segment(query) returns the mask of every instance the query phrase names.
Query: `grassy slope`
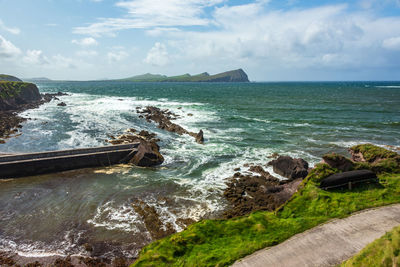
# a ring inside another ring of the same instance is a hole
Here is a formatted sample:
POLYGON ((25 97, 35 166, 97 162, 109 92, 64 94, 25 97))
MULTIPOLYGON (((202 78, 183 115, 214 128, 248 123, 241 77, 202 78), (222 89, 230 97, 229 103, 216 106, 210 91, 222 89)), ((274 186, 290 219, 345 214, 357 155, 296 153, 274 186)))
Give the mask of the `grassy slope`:
POLYGON ((387 267, 398 266, 400 265, 400 225, 391 231, 387 233, 382 237, 376 240, 372 243, 365 247, 362 251, 352 258, 345 262, 340 265, 343 267, 350 267, 373 266, 383 266, 387 267))
POLYGON ((275 245, 296 234, 316 226, 333 218, 343 218, 356 211, 379 206, 400 202, 400 173, 383 173, 379 175, 381 185, 368 184, 357 188, 352 191, 343 190, 331 191, 324 191, 318 188, 320 180, 339 171, 324 164, 318 164, 303 182, 299 190, 288 203, 276 212, 256 212, 247 216, 226 220, 204 220, 190 226, 184 231, 154 242, 143 249, 138 260, 132 266, 225 266, 264 247, 275 245))

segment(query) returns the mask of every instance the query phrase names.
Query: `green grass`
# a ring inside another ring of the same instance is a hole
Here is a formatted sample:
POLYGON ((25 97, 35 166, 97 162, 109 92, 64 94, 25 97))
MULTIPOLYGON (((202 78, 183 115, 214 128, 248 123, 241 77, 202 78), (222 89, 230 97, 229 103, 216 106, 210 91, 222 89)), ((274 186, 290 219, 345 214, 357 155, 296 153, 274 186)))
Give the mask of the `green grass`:
POLYGON ((376 266, 382 266, 386 267, 399 266, 400 262, 399 253, 400 255, 400 226, 394 228, 383 236, 365 247, 364 249, 352 258, 344 262, 339 266, 346 267, 376 266))
MULTIPOLYGON (((142 249, 139 258, 132 266, 226 266, 241 258, 262 248, 278 244, 292 236, 325 222, 333 218, 343 218, 348 216, 352 213, 361 210, 400 202, 400 173, 389 173, 383 172, 378 175, 381 184, 367 184, 357 187, 351 191, 345 190, 325 191, 318 188, 320 181, 324 178, 339 171, 325 164, 318 164, 310 173, 301 185, 299 189, 288 202, 275 212, 256 212, 246 216, 225 220, 204 220, 190 226, 184 231, 154 242, 142 249)), ((369 168, 368 163, 363 163, 369 168)), ((387 170, 392 170, 392 166, 387 170)))
POLYGON ((18 96, 21 92, 24 89, 32 85, 31 83, 21 82, 4 81, 0 81, 0 99, 6 99, 18 96))

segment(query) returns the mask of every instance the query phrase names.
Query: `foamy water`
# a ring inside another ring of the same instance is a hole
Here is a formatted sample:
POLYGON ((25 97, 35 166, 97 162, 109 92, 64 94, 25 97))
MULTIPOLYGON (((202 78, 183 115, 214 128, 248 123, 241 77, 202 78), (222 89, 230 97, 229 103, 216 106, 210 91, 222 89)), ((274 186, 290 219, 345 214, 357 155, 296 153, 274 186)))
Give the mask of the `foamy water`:
POLYGON ((270 160, 269 156, 275 153, 304 158, 312 166, 320 161, 322 155, 332 151, 346 153, 348 147, 359 143, 370 142, 381 145, 400 146, 399 128, 400 124, 400 93, 391 85, 381 88, 349 85, 287 84, 252 84, 244 85, 212 84, 208 85, 104 83, 53 83, 40 85, 41 92, 65 91, 71 94, 59 98, 68 105, 64 107, 57 106, 58 101, 52 101, 34 110, 24 111, 23 116, 31 118, 24 125, 21 135, 0 146, 0 152, 10 153, 53 150, 105 145, 109 135, 119 135, 129 128, 154 132, 161 139, 160 146, 166 161, 159 167, 150 169, 125 166, 76 171, 30 178, 9 180, 0 184, 0 250, 18 251, 22 255, 88 255, 81 245, 88 243, 100 248, 106 256, 121 254, 130 257, 135 257, 142 246, 152 241, 151 235, 140 215, 136 213, 132 205, 136 201, 143 201, 155 209, 165 227, 170 224, 178 231, 183 230, 182 219, 196 220, 218 217, 227 206, 222 194, 226 186, 226 179, 234 174, 234 168, 246 169, 243 165, 251 163, 262 165, 268 171, 279 178, 266 163, 270 160), (171 111, 179 116, 176 123, 193 132, 204 130, 205 145, 197 144, 192 137, 185 135, 181 136, 158 129, 154 123, 148 123, 136 113, 136 107, 156 106, 171 111), (385 90, 380 93, 373 90, 385 90))

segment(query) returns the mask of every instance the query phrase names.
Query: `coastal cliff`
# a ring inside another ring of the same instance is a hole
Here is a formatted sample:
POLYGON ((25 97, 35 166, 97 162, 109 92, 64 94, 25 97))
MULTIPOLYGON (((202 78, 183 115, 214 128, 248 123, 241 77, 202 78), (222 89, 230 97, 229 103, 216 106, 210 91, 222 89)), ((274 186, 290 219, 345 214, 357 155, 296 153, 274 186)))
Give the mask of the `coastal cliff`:
POLYGON ((156 74, 151 74, 149 73, 141 75, 135 76, 129 78, 123 79, 121 81, 144 82, 249 82, 247 74, 241 69, 236 69, 238 70, 233 70, 213 75, 211 75, 206 72, 197 75, 193 75, 187 74, 176 76, 171 76, 169 77, 164 75, 156 74))
POLYGON ((38 89, 35 84, 22 82, 6 81, 0 81, 0 111, 13 110, 17 110, 20 105, 27 104, 41 100, 41 96, 38 89))

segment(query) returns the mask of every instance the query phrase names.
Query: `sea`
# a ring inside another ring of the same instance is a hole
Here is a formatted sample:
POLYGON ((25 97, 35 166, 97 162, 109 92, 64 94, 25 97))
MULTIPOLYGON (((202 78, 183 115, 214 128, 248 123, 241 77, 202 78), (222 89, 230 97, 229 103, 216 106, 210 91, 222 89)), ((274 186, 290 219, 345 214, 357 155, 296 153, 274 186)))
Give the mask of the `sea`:
POLYGON ((219 218, 228 205, 223 196, 227 179, 233 175, 235 168, 242 168, 247 163, 260 164, 272 174, 277 176, 267 164, 274 153, 305 159, 312 166, 319 162, 325 153, 334 152, 348 155, 348 148, 356 144, 371 143, 395 150, 400 148, 400 82, 284 82, 252 83, 139 83, 103 81, 99 82, 46 82, 37 84, 42 93, 64 92, 68 94, 34 109, 23 112, 21 116, 29 118, 23 125, 20 136, 10 139, 4 144, 0 144, 0 153, 20 153, 103 146, 110 135, 117 136, 130 128, 154 132, 160 140, 160 150, 165 159, 161 166, 153 168, 143 168, 127 165, 82 170, 0 181, 0 251, 8 251, 29 257, 60 255, 89 255, 83 244, 92 245, 94 256, 135 258, 143 246, 153 241, 144 221, 131 205, 136 201, 142 201, 157 212, 164 227, 171 226, 177 231, 182 231, 186 225, 181 221, 219 218), (197 144, 191 136, 174 134, 157 128, 155 124, 139 117, 136 107, 154 106, 172 111, 180 117, 174 122, 193 132, 204 131, 205 145, 197 144), (56 106, 61 101, 66 102, 66 107, 56 106))

